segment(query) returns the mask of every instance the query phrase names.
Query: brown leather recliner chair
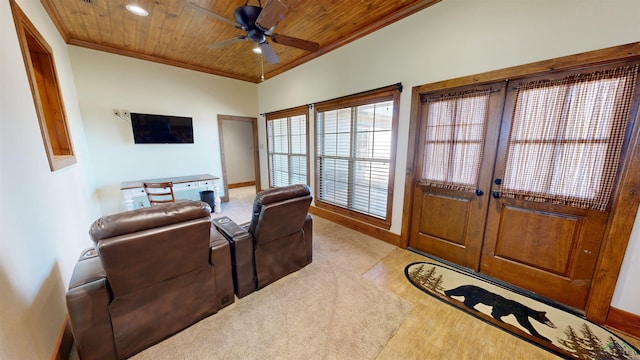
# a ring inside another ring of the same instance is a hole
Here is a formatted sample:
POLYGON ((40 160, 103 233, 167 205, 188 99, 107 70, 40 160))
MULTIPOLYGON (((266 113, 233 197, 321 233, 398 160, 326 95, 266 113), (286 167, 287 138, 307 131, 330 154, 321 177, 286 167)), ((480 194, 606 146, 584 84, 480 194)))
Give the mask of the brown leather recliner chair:
POLYGON ((212 230, 209 205, 199 201, 181 201, 175 203, 130 211, 103 217, 95 221, 91 227, 90 234, 96 248, 85 250, 75 267, 66 296, 71 328, 79 355, 84 359, 121 359, 129 357, 231 304, 234 300, 229 243, 212 230))
POLYGON ((234 286, 236 295, 240 298, 266 286, 283 277, 304 267, 312 262, 312 217, 307 213, 312 199, 309 189, 306 185, 294 185, 284 187, 268 189, 257 194, 253 204, 253 212, 251 222, 241 226, 226 217, 214 219, 214 224, 218 230, 231 244, 234 286))

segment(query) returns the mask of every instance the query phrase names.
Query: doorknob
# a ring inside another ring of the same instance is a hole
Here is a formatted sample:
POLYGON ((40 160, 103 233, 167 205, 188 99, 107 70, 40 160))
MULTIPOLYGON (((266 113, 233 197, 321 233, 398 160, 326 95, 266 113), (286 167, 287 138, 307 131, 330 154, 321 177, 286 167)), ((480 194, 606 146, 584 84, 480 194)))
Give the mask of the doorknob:
POLYGON ((484 191, 483 191, 479 189, 476 190, 476 195, 478 196, 482 196, 484 195, 484 191))
POLYGON ((498 191, 493 191, 492 194, 493 197, 497 199, 498 198, 500 197, 500 192, 498 191))

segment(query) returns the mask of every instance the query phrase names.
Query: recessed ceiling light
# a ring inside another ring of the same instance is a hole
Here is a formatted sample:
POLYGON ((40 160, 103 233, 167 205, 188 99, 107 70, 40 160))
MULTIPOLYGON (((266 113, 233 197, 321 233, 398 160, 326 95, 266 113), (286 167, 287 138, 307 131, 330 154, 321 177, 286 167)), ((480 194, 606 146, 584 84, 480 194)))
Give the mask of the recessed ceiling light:
POLYGON ((132 13, 139 16, 148 16, 148 11, 141 7, 137 5, 133 4, 127 4, 126 7, 127 10, 132 13))

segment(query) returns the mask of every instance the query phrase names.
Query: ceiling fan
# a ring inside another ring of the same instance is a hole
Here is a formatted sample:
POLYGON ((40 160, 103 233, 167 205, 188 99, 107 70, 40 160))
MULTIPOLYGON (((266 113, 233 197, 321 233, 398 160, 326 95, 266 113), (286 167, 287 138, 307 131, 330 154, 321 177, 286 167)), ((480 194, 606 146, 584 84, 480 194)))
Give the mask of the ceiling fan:
POLYGON ((267 41, 268 37, 275 43, 314 52, 319 50, 319 44, 314 42, 274 33, 275 28, 278 22, 284 18, 284 14, 288 11, 288 7, 284 0, 267 0, 264 9, 261 5, 260 0, 258 0, 258 6, 250 6, 246 0, 245 5, 235 9, 234 14, 235 22, 199 6, 191 2, 187 2, 188 6, 217 20, 245 31, 246 35, 241 35, 224 41, 206 46, 209 48, 221 48, 228 45, 247 40, 257 43, 264 57, 269 63, 274 64, 279 62, 278 57, 272 47, 267 41))

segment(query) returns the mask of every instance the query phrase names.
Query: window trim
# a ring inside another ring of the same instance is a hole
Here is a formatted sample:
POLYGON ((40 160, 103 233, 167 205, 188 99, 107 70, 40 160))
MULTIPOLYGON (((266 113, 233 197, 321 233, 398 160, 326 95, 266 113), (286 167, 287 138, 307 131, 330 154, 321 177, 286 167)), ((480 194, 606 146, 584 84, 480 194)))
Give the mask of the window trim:
POLYGON ((10 3, 20 46, 31 90, 37 116, 50 168, 52 172, 71 165, 77 162, 70 133, 52 49, 14 0, 10 0, 10 3), (39 53, 38 59, 31 57, 34 53, 39 53), (36 67, 43 71, 37 73, 36 67))
POLYGON ((389 162, 389 174, 387 192, 386 217, 382 219, 350 209, 322 201, 319 196, 320 180, 320 173, 318 152, 319 148, 316 139, 314 155, 314 163, 315 169, 314 180, 316 185, 314 188, 314 200, 316 207, 324 209, 345 216, 388 230, 390 229, 392 217, 396 159, 399 117, 400 97, 402 90, 402 85, 400 83, 343 97, 342 97, 315 104, 314 109, 315 129, 314 134, 317 138, 318 132, 318 113, 333 110, 344 108, 370 104, 382 101, 393 100, 390 153, 389 162))
POLYGON ((304 115, 305 116, 306 158, 306 184, 310 186, 310 165, 309 158, 310 160, 309 151, 310 147, 309 142, 309 108, 305 105, 297 107, 273 112, 265 114, 265 130, 267 147, 266 147, 268 172, 267 173, 269 185, 270 188, 274 187, 271 182, 271 163, 269 158, 270 154, 269 149, 269 133, 268 129, 269 125, 269 121, 296 116, 304 115))

